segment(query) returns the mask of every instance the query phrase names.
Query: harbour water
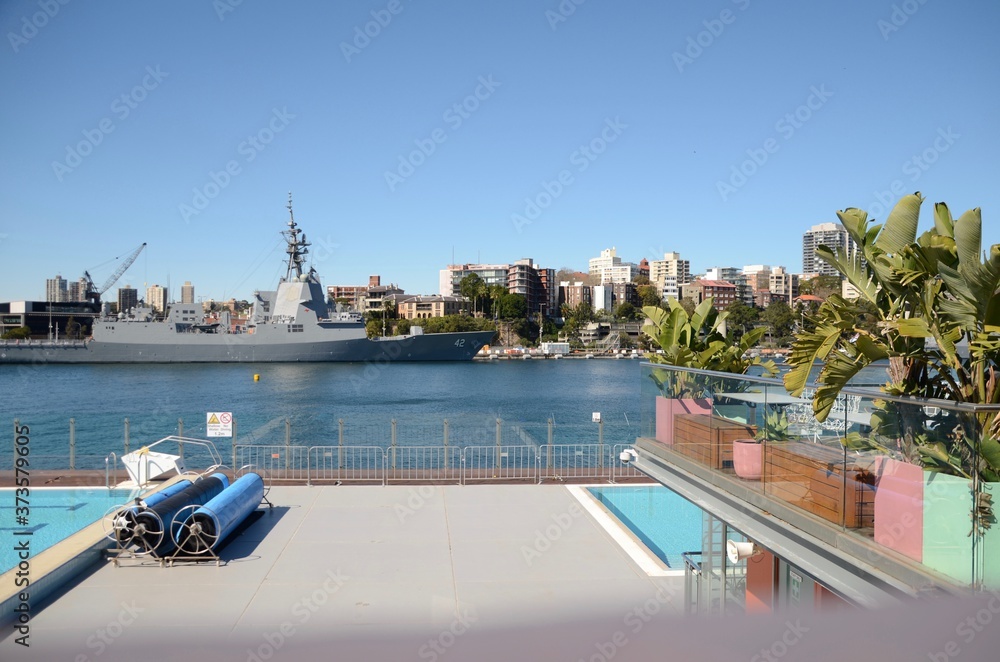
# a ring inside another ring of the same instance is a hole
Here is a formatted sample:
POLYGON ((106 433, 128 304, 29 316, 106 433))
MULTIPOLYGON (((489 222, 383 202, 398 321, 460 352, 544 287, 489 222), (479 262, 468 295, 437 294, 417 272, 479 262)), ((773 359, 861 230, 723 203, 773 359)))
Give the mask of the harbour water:
MULTIPOLYGON (((342 420, 345 444, 389 446, 394 419, 399 445, 441 445, 447 418, 450 444, 457 446, 495 444, 499 418, 503 444, 547 444, 548 420, 553 420, 554 443, 598 443, 601 434, 605 444, 631 443, 639 433, 640 362, 635 360, 536 360, 415 364, 93 365, 4 366, 0 370, 3 418, 9 427, 11 443, 0 442, 0 468, 11 468, 14 418, 30 428, 32 453, 35 467, 65 467, 69 449, 70 419, 74 419, 76 467, 101 467, 108 452, 123 452, 127 417, 131 450, 171 434, 205 437, 207 412, 233 412, 236 422, 239 444, 284 444, 287 432, 293 445, 337 444, 342 420), (603 429, 591 421, 593 411, 602 413, 603 429)), ((231 440, 217 439, 220 452, 227 458, 231 440)))

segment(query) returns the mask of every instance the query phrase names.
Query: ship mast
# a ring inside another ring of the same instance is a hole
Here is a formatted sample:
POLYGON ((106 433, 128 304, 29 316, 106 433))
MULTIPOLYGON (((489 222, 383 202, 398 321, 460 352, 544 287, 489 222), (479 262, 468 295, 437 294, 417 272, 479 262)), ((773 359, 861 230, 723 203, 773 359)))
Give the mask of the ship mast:
POLYGON ((286 250, 288 257, 287 269, 285 281, 288 282, 301 277, 305 257, 308 253, 308 244, 303 233, 301 241, 299 237, 299 230, 295 222, 292 205, 292 195, 290 191, 287 208, 289 212, 290 218, 287 224, 289 229, 283 233, 288 244, 286 250))

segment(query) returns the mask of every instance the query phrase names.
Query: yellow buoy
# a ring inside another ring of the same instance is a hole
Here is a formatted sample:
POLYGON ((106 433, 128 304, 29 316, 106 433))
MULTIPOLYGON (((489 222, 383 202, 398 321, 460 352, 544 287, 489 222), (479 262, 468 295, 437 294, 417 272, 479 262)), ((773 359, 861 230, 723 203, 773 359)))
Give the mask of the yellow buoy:
POLYGON ((254 374, 253 379, 256 383, 257 382, 260 380, 260 375, 258 374, 254 374))

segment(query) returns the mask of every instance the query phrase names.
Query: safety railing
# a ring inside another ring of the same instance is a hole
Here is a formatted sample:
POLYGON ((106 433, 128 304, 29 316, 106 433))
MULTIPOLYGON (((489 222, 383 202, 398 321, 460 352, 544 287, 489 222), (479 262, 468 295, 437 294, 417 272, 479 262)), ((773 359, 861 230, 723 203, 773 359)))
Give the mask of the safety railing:
POLYGON ((235 468, 249 467, 253 470, 261 474, 267 484, 286 482, 309 482, 308 447, 302 446, 270 445, 239 445, 234 448, 235 468))
POLYGON ((462 473, 462 449, 442 446, 392 446, 385 451, 386 482, 407 482, 411 481, 428 482, 450 482, 461 483, 462 473))
POLYGON ((559 481, 588 479, 599 480, 611 477, 610 468, 606 464, 605 454, 608 446, 597 444, 582 444, 580 445, 547 445, 541 449, 540 470, 538 476, 538 483, 548 480, 555 480, 559 481))
POLYGON ((341 446, 315 446, 308 449, 307 484, 316 484, 350 482, 384 484, 386 479, 385 470, 385 453, 382 448, 373 446, 341 446))
POLYGON ((512 481, 521 480, 533 482, 537 480, 538 457, 536 446, 473 446, 464 448, 462 484, 490 481, 512 481))

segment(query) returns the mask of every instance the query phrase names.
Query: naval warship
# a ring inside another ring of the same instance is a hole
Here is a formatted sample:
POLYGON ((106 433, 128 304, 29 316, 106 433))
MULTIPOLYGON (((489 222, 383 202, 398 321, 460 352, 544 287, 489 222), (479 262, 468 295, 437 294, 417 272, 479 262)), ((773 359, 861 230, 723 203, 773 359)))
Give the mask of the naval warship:
POLYGON ((328 307, 319 277, 314 268, 303 271, 309 244, 295 222, 290 199, 288 229, 282 232, 287 242, 287 269, 276 290, 254 292, 251 310, 244 327, 233 325, 228 310, 213 318, 205 317, 199 304, 172 303, 164 320, 154 318, 152 309, 141 307, 95 318, 91 337, 83 340, 0 341, 0 363, 215 363, 445 361, 471 360, 496 334, 492 331, 422 334, 422 328, 414 325, 408 335, 368 339, 362 314, 328 307))

